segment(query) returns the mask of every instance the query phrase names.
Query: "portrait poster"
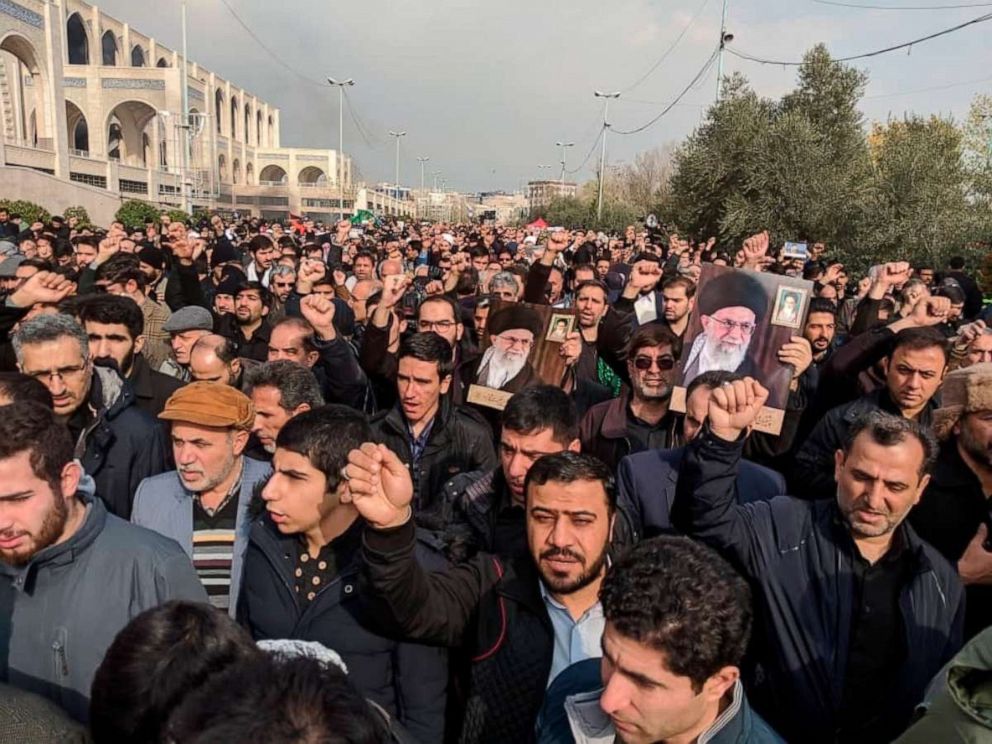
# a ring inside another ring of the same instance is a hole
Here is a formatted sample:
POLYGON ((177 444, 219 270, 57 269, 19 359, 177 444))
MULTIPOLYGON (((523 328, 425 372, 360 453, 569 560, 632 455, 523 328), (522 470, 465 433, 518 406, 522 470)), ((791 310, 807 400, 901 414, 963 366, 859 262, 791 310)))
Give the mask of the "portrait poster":
POLYGON ((514 303, 497 300, 492 303, 481 344, 481 355, 472 375, 467 394, 467 402, 493 409, 502 410, 512 395, 526 387, 537 384, 561 385, 565 375, 565 364, 560 352, 561 345, 576 326, 575 311, 521 302, 514 303))
POLYGON ((801 334, 813 288, 812 282, 782 275, 704 264, 696 293, 696 300, 683 341, 683 350, 677 369, 672 398, 672 410, 685 412, 687 386, 701 373, 713 370, 723 370, 754 378, 769 390, 769 399, 755 425, 756 430, 774 434, 780 433, 794 367, 778 360, 777 351, 794 336, 801 334))

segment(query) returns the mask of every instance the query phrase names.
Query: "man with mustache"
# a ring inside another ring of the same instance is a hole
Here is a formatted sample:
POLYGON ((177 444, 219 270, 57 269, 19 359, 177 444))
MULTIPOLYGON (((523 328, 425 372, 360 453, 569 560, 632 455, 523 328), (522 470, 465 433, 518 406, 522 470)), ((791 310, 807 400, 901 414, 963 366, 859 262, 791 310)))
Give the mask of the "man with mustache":
POLYGON ((525 490, 526 528, 529 552, 504 559, 482 552, 444 572, 426 572, 413 558, 415 531, 412 515, 413 486, 408 471, 396 455, 383 446, 368 443, 350 453, 346 470, 350 499, 367 523, 362 543, 363 572, 368 585, 368 605, 399 637, 466 649, 472 661, 459 711, 464 712, 459 740, 465 743, 531 741, 545 689, 563 670, 580 661, 599 656, 604 622, 599 597, 616 510, 613 473, 597 459, 570 451, 540 457, 528 471, 525 490))
POLYGON ((523 305, 514 304, 492 313, 486 322, 492 345, 483 354, 480 360, 476 380, 479 385, 515 393, 530 385, 541 383, 540 379, 528 360, 535 340, 543 332, 540 316, 533 310, 523 305))
POLYGON ((703 430, 685 449, 672 515, 675 527, 721 551, 748 579, 755 594, 756 616, 763 619, 756 629, 756 674, 749 691, 757 709, 790 742, 890 742, 908 723, 931 678, 961 647, 965 592, 954 568, 904 521, 927 487, 937 447, 932 434, 917 421, 876 410, 856 419, 834 456, 835 498, 812 500, 783 496, 750 504, 737 504, 734 484, 740 465, 745 431, 755 423, 769 392, 750 377, 713 389, 703 430))
POLYGON ((760 370, 748 353, 754 332, 768 308, 764 290, 756 280, 742 272, 730 271, 712 278, 701 287, 698 300, 702 331, 693 341, 685 357, 683 385, 688 385, 696 375, 713 370, 721 370, 744 375, 759 376, 760 370))
POLYGON ((170 439, 177 470, 143 480, 136 491, 131 521, 175 540, 190 557, 213 606, 234 615, 250 521, 248 510, 255 487, 269 476, 271 469, 268 464, 243 456, 255 415, 253 404, 245 395, 231 386, 215 382, 193 382, 178 390, 170 397, 158 418, 171 423, 170 439))

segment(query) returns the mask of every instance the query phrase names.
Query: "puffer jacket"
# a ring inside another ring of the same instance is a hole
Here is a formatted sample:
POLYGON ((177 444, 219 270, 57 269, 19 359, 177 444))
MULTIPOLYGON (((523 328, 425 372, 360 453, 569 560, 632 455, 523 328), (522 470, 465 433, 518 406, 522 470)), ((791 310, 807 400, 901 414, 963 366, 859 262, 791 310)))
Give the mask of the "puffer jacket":
MULTIPOLYGON (((722 552, 749 580, 754 591, 759 672, 748 692, 758 710, 787 740, 811 744, 834 741, 842 702, 855 601, 854 560, 858 550, 834 500, 809 501, 781 495, 768 501, 738 504, 735 497, 735 481, 741 458, 742 438, 730 443, 715 436, 707 426, 685 449, 671 518, 676 527, 722 552)), ((899 598, 907 653, 894 677, 897 681, 886 693, 878 718, 895 735, 902 731, 931 678, 961 647, 964 615, 964 590, 955 570, 933 547, 921 540, 905 522, 898 529, 912 566, 899 598)))
POLYGON ((153 417, 139 408, 133 390, 114 370, 94 365, 89 404, 97 415, 80 435, 75 452, 85 471, 96 482, 96 491, 113 514, 126 520, 130 519, 134 496, 142 480, 166 471, 168 459, 164 431, 153 417))
POLYGON ((86 721, 92 677, 117 633, 139 613, 170 600, 207 601, 207 597, 187 556, 174 541, 111 515, 92 491, 92 481, 84 478, 76 495, 88 508, 83 524, 67 541, 41 550, 25 566, 16 567, 0 561, 0 649, 0 679, 53 700, 79 721, 86 721))
MULTIPOLYGON (((338 653, 348 668, 349 678, 361 693, 379 705, 395 718, 421 743, 443 741, 448 674, 446 649, 392 640, 379 633, 373 615, 365 611, 359 577, 361 563, 357 547, 351 555, 337 553, 338 575, 318 591, 312 602, 301 608, 294 588, 298 535, 282 535, 267 514, 263 514, 252 523, 243 564, 242 581, 237 610, 238 621, 247 627, 255 639, 294 639, 318 642, 338 653)), ((431 570, 442 570, 446 563, 425 536, 418 543, 418 556, 431 570)), ((355 530, 362 531, 362 523, 359 519, 342 538, 355 530)))
POLYGON ((372 418, 371 423, 375 438, 395 452, 410 470, 414 488, 414 509, 419 512, 431 510, 441 498, 444 485, 452 477, 461 473, 494 468, 497 462, 491 429, 482 417, 472 408, 451 405, 448 396, 443 396, 432 426, 425 448, 418 461, 413 464, 406 421, 398 403, 390 410, 381 412, 372 418))

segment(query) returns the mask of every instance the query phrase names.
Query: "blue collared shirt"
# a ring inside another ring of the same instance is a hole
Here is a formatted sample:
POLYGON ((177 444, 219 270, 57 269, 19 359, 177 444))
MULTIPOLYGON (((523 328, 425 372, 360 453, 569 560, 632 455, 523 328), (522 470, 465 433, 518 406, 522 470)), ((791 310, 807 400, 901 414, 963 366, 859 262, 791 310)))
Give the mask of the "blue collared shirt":
POLYGON ((408 421, 407 424, 407 431, 410 448, 412 464, 416 464, 422 455, 428 442, 436 417, 424 427, 419 436, 414 436, 412 429, 408 421))
POLYGON ((572 618, 568 610, 549 594, 543 582, 539 582, 540 589, 554 632, 554 646, 551 670, 548 680, 548 686, 557 675, 573 664, 591 658, 598 658, 602 656, 601 639, 604 631, 605 621, 601 604, 598 602, 587 610, 577 621, 572 618))

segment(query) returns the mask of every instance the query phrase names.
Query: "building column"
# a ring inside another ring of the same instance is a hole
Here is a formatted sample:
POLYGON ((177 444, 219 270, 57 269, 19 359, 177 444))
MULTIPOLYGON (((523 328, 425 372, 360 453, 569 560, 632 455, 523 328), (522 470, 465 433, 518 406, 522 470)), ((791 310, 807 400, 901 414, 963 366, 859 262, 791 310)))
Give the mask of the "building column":
POLYGON ((70 171, 68 133, 66 118, 66 108, 63 87, 63 54, 64 16, 61 6, 45 3, 44 8, 44 17, 45 61, 48 67, 48 76, 44 76, 43 60, 39 60, 40 73, 35 80, 35 97, 44 101, 42 116, 45 121, 38 121, 39 140, 43 131, 52 139, 52 148, 55 154, 54 166, 55 176, 68 181, 70 171), (43 86, 43 90, 37 89, 43 86))

